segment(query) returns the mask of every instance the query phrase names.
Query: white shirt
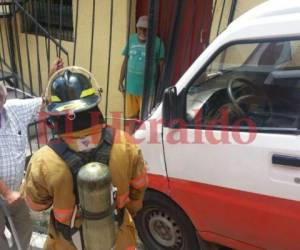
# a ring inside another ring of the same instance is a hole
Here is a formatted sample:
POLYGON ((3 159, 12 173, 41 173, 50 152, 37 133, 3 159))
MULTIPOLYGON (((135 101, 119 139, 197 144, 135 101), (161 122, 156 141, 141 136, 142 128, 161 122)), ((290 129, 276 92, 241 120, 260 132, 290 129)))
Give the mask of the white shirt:
POLYGON ((26 156, 25 152, 27 143, 27 126, 37 118, 42 102, 42 98, 35 98, 31 99, 9 99, 4 106, 4 108, 1 112, 0 143, 0 177, 10 189, 15 190, 19 189, 23 176, 25 164, 26 156))

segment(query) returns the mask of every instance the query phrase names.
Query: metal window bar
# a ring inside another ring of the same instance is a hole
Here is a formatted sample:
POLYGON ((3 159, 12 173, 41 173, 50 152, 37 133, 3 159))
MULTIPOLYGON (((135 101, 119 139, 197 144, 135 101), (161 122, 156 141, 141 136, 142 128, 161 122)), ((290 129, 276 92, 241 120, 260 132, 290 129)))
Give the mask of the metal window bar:
POLYGON ((2 23, 0 23, 0 34, 1 46, 2 52, 3 60, 6 61, 6 56, 4 46, 3 32, 2 34, 3 31, 2 30, 2 23))
MULTIPOLYGON (((1 57, 1 63, 3 71, 2 74, 2 78, 4 81, 4 83, 9 83, 12 87, 13 85, 14 87, 17 82, 16 77, 15 79, 14 75, 9 72, 10 70, 7 66, 10 62, 15 71, 15 64, 12 64, 13 53, 12 48, 9 43, 12 39, 12 35, 8 36, 9 32, 9 24, 11 24, 9 18, 10 20, 11 15, 8 11, 8 4, 3 2, 1 3, 2 13, 2 19, 1 19, 5 34, 3 36, 2 29, 1 27, 1 36, 6 38, 7 47, 6 49, 8 53, 8 57, 9 57, 7 60, 1 57), (2 66, 5 66, 6 71, 4 71, 4 67, 2 66)), ((3 42, 3 52, 5 56, 5 51, 4 44, 3 42)), ((16 98, 17 94, 16 91, 14 91, 14 95, 16 98)))
MULTIPOLYGON (((33 16, 35 7, 37 11, 36 21, 40 23, 44 28, 46 28, 51 35, 53 37, 60 40, 73 41, 73 21, 72 0, 65 1, 67 0, 40 0, 32 3, 28 2, 24 4, 26 11, 33 16), (51 11, 51 15, 49 16, 45 13, 51 11)), ((34 34, 35 32, 35 24, 31 22, 26 29, 23 26, 23 32, 34 34)), ((44 35, 43 31, 38 33, 40 35, 44 35)))
POLYGON ((1 69, 0 67, 1 72, 0 73, 1 73, 0 76, 0 78, 1 76, 0 81, 4 81, 5 83, 5 76, 3 63, 1 55, 1 51, 0 54, 0 65, 1 69))
MULTIPOLYGON (((60 0, 59 11, 59 34, 61 34, 62 34, 62 20, 63 12, 62 14, 63 10, 63 0, 60 0)), ((62 36, 60 35, 59 38, 59 53, 58 57, 61 58, 61 50, 60 50, 62 42, 62 36)))
POLYGON ((0 53, 0 61, 1 73, 0 77, 1 76, 0 80, 3 81, 5 81, 5 75, 4 71, 3 60, 6 61, 5 60, 5 54, 4 47, 3 38, 2 29, 2 25, 0 22, 0 35, 1 45, 2 49, 0 53), (2 56, 3 58, 2 60, 2 56))
POLYGON ((48 40, 45 36, 45 41, 44 39, 45 43, 46 54, 47 62, 47 68, 48 74, 49 76, 50 70, 50 49, 49 38, 48 40))
MULTIPOLYGON (((27 64, 28 70, 29 82, 30 90, 30 94, 33 95, 33 89, 32 74, 30 58, 30 54, 28 38, 28 34, 26 33, 25 32, 25 37, 26 53, 27 64)), ((28 25, 28 20, 29 19, 25 18, 24 13, 21 14, 23 24, 24 24, 26 28, 28 25)))
MULTIPOLYGON (((50 55, 51 51, 50 40, 51 39, 47 38, 47 60, 48 70, 48 74, 49 76, 50 68, 50 55)), ((48 24, 47 26, 49 32, 50 29, 50 5, 51 7, 50 2, 49 0, 47 3, 47 19, 48 24)))
POLYGON ((92 72, 93 56, 94 44, 94 40, 95 24, 95 0, 93 0, 92 17, 92 25, 91 29, 92 29, 91 35, 91 39, 90 56, 90 60, 89 71, 92 72))
MULTIPOLYGON (((5 30, 5 36, 7 40, 6 42, 7 42, 8 49, 8 53, 10 53, 10 49, 9 45, 10 47, 8 32, 8 20, 9 19, 5 18, 4 22, 5 30)), ((2 7, 3 13, 6 17, 7 16, 7 9, 6 5, 2 7)))
MULTIPOLYGON (((11 70, 14 74, 18 75, 17 66, 16 68, 15 60, 14 41, 12 27, 12 16, 9 12, 10 4, 8 4, 3 6, 4 14, 6 17, 4 22, 5 22, 5 34, 7 41, 7 50, 8 48, 9 59, 11 70)), ((13 87, 17 88, 18 86, 19 80, 20 79, 15 77, 11 83, 12 83, 13 87)), ((15 90, 15 97, 17 97, 17 93, 15 90)))
POLYGON ((73 65, 75 65, 76 61, 76 57, 77 41, 77 37, 78 27, 79 11, 78 12, 79 8, 79 0, 77 0, 76 5, 76 9, 75 24, 75 31, 74 40, 73 55, 73 65))
MULTIPOLYGON (((37 24, 35 27, 35 38, 37 51, 36 54, 36 58, 38 69, 38 94, 41 95, 42 93, 42 81, 41 70, 40 53, 39 40, 38 33, 38 29, 39 31, 37 24)), ((33 0, 33 2, 31 0, 30 3, 35 3, 33 5, 33 11, 35 19, 37 20, 37 5, 36 7, 37 0, 33 0)))
POLYGON ((221 34, 220 33, 221 24, 223 20, 223 16, 224 12, 225 4, 226 3, 225 0, 223 0, 222 8, 219 21, 217 32, 217 35, 221 34))
POLYGON ((218 4, 218 0, 215 0, 214 2, 212 14, 213 16, 214 17, 216 9, 216 7, 218 4))
POLYGON ((161 81, 159 84, 159 88, 157 92, 158 93, 156 97, 156 103, 160 103, 162 99, 163 93, 166 88, 170 86, 171 86, 172 73, 174 66, 175 61, 174 58, 177 45, 178 37, 180 34, 180 28, 179 30, 180 22, 181 18, 182 20, 183 11, 185 7, 186 1, 177 0, 175 14, 172 21, 172 26, 169 39, 170 43, 166 54, 166 64, 163 77, 162 76, 161 81))
MULTIPOLYGON (((48 41, 50 40, 46 37, 44 37, 44 41, 46 53, 46 60, 48 72, 49 75, 50 67, 50 46, 48 41)), ((42 9, 44 18, 48 21, 47 22, 48 24, 49 13, 49 5, 48 7, 49 2, 49 0, 47 3, 47 7, 42 9)), ((49 28, 47 24, 47 30, 49 30, 49 28)), ((26 34, 28 33, 26 32, 25 32, 26 34)))
POLYGON ((232 0, 232 2, 229 16, 228 21, 228 25, 234 20, 234 16, 236 11, 237 1, 238 0, 232 0))
POLYGON ((145 120, 149 114, 151 110, 151 93, 153 93, 153 88, 154 84, 152 75, 154 71, 153 62, 155 59, 155 44, 157 25, 158 21, 159 7, 159 0, 152 0, 151 2, 150 0, 149 13, 149 20, 147 40, 146 47, 145 70, 144 85, 143 97, 141 114, 140 119, 145 120))
MULTIPOLYGON (((216 36, 218 36, 223 30, 225 28, 234 20, 234 16, 236 11, 237 1, 238 0, 231 0, 230 6, 230 10, 228 15, 225 15, 225 9, 227 1, 228 0, 215 0, 214 2, 212 14, 213 18, 212 23, 215 23, 217 20, 217 25, 218 27, 216 31, 216 36), (218 7, 222 7, 219 15, 216 10, 217 10, 218 7), (226 23, 226 25, 223 29, 221 28, 222 24, 222 23, 226 23), (227 22, 226 20, 227 18, 227 22)), ((211 38, 211 33, 210 36, 211 38)))
POLYGON ((109 38, 109 42, 108 59, 107 76, 106 93, 106 98, 105 113, 105 117, 107 123, 108 110, 109 99, 109 89, 110 77, 111 61, 112 43, 113 22, 113 20, 114 4, 114 0, 111 0, 110 13, 110 23, 109 38))
MULTIPOLYGON (((127 45, 129 43, 130 33, 130 29, 132 13, 132 9, 133 3, 132 5, 132 0, 129 0, 127 15, 127 21, 128 25, 127 28, 126 41, 127 45)), ((126 98, 123 98, 123 126, 125 129, 126 123, 126 118, 125 120, 126 114, 126 98)), ((125 70, 125 74, 124 85, 125 91, 127 88, 127 70, 125 70)))
MULTIPOLYGON (((21 80, 21 88, 23 92, 23 98, 25 98, 25 86, 23 74, 23 69, 21 55, 20 44, 19 35, 19 31, 17 22, 17 18, 13 18, 14 30, 14 37, 17 50, 16 50, 18 65, 19 72, 21 80)), ((10 10, 13 14, 13 16, 15 16, 16 10, 15 5, 11 5, 10 10)))

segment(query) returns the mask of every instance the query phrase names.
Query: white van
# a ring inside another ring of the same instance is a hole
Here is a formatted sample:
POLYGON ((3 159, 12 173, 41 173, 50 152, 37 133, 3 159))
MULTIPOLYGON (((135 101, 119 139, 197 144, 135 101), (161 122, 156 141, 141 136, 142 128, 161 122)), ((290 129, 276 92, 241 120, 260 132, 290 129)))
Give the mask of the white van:
POLYGON ((300 39, 300 0, 271 0, 255 8, 233 22, 200 56, 174 87, 169 88, 165 93, 163 102, 135 134, 148 165, 149 179, 149 188, 146 194, 143 209, 136 218, 139 233, 147 249, 155 250, 164 249, 174 249, 189 250, 206 248, 210 242, 236 249, 300 250, 299 230, 300 226, 300 39))

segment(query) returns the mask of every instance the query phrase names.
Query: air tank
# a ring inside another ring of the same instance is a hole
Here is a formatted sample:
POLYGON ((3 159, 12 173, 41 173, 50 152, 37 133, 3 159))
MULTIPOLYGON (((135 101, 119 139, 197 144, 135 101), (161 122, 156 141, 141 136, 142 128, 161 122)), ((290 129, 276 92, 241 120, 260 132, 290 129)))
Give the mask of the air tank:
POLYGON ((111 250, 115 244, 116 238, 116 231, 117 229, 115 225, 114 216, 113 212, 111 208, 113 203, 112 182, 110 171, 108 166, 97 162, 93 162, 82 166, 77 176, 77 181, 80 206, 83 212, 82 219, 82 226, 84 249, 87 250, 111 250), (105 213, 105 211, 111 211, 101 219, 97 218, 99 213, 105 213), (92 217, 97 217, 95 218, 89 218, 89 214, 92 217), (86 219, 86 214, 88 215, 86 219))

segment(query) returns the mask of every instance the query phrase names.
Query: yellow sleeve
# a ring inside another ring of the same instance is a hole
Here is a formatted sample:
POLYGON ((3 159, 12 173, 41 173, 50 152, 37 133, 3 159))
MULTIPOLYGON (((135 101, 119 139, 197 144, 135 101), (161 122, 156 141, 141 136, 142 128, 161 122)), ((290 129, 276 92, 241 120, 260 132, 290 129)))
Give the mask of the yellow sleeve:
POLYGON ((127 204, 127 208, 133 217, 134 216, 135 216, 138 211, 142 208, 144 195, 146 189, 148 184, 148 180, 145 161, 144 160, 140 149, 136 146, 135 145, 132 151, 133 156, 132 167, 132 176, 130 182, 129 197, 130 201, 127 204))
POLYGON ((33 156, 28 166, 26 174, 25 181, 23 185, 23 192, 27 204, 32 210, 39 211, 45 210, 49 208, 52 204, 52 198, 49 192, 49 188, 48 188, 43 168, 45 164, 42 160, 37 159, 33 156))

